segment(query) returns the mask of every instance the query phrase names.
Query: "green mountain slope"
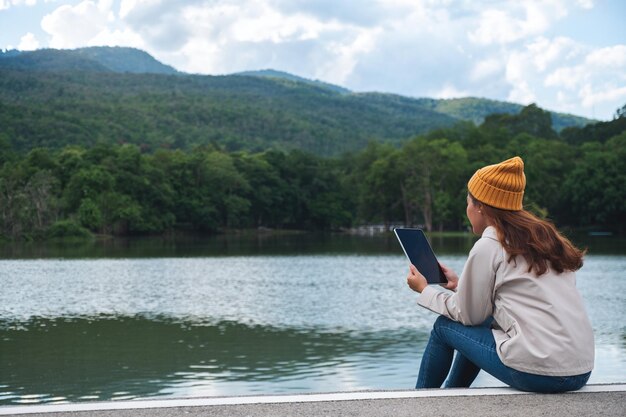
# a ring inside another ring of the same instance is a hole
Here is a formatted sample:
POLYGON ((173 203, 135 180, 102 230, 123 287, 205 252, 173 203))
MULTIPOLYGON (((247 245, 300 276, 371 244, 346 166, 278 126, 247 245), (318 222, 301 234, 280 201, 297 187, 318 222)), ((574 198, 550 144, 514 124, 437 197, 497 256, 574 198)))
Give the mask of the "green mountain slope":
MULTIPOLYGON (((472 97, 465 98, 443 99, 423 99, 423 103, 434 111, 440 112, 462 120, 466 120, 471 121, 478 125, 482 124, 488 115, 499 113, 502 114, 517 114, 525 107, 522 105, 508 102, 472 97)), ((558 132, 567 127, 581 127, 595 121, 583 117, 554 112, 550 112, 552 118, 553 128, 558 132)))
MULTIPOLYGON (((56 148, 73 144, 89 145, 98 142, 133 143, 152 150, 163 147, 188 149, 196 145, 214 144, 230 150, 301 149, 321 155, 332 155, 362 149, 371 139, 399 143, 434 129, 449 127, 463 120, 479 123, 488 115, 494 113, 518 113, 523 107, 516 104, 473 98, 449 100, 417 99, 383 93, 352 93, 339 87, 271 70, 245 75, 213 76, 188 75, 161 64, 145 52, 130 48, 97 47, 72 50, 46 50, 18 53, 10 51, 0 55, 0 139, 23 151, 39 146, 56 148)), ((554 126, 584 126, 589 120, 553 113, 554 126)))
POLYGON ((59 147, 74 143, 88 145, 100 140, 135 143, 153 149, 161 146, 186 148, 200 144, 215 143, 228 149, 303 149, 323 156, 362 148, 371 139, 400 141, 433 128, 451 126, 459 120, 424 108, 415 99, 399 112, 393 106, 385 107, 376 102, 370 102, 359 95, 343 95, 324 88, 256 77, 234 76, 214 77, 210 76, 100 73, 93 72, 49 73, 0 69, 0 133, 18 149, 24 150, 37 146, 59 147))
POLYGON ((122 47, 88 47, 71 50, 65 50, 45 49, 25 52, 17 51, 8 51, 0 54, 0 67, 24 70, 51 71, 78 70, 86 71, 143 73, 176 74, 176 70, 172 67, 161 63, 145 52, 134 48, 122 47))
POLYGON ((42 49, 41 50, 25 52, 15 51, 11 51, 0 53, 0 68, 4 68, 25 71, 87 71, 106 72, 111 70, 101 63, 91 58, 76 53, 75 51, 67 50, 42 49))
POLYGON ((303 83, 332 90, 341 93, 348 94, 352 92, 348 89, 332 84, 317 80, 312 80, 294 75, 286 72, 269 69, 264 70, 240 72, 232 75, 254 76, 287 80, 299 83, 303 83))

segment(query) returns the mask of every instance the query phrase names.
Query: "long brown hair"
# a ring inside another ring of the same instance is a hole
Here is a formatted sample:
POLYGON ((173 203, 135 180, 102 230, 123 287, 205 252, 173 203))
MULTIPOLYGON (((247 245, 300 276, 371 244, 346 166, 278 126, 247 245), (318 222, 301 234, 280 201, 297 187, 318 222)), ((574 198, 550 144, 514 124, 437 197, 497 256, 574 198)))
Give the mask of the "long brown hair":
POLYGON ((487 216, 496 229, 499 240, 509 256, 507 261, 510 262, 520 255, 525 259, 529 266, 528 272, 534 270, 538 277, 545 273, 550 267, 559 274, 565 271, 575 271, 583 267, 583 260, 586 250, 581 250, 574 246, 566 237, 562 236, 551 222, 544 220, 525 210, 513 211, 499 209, 485 204, 477 200, 470 194, 473 203, 479 205, 483 214, 487 216))

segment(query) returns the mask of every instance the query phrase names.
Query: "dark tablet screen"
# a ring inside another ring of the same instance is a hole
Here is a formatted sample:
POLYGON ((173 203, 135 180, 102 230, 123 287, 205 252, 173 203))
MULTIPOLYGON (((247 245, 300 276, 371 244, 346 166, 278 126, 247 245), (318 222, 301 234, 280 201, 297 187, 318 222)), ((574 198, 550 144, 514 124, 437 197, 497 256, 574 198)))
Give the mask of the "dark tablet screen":
POLYGON ((394 231, 406 255, 411 263, 417 267, 417 268, 430 284, 446 284, 447 280, 425 235, 421 229, 401 228, 396 228, 394 231))

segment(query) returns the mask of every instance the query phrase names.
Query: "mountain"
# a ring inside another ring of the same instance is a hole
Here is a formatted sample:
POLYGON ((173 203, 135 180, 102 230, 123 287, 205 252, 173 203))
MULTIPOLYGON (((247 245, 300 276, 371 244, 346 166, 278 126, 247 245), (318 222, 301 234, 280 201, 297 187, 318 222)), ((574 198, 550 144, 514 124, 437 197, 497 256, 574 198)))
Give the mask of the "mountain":
POLYGON ((179 72, 172 67, 161 63, 145 52, 134 48, 122 47, 87 47, 70 50, 45 49, 25 52, 12 50, 0 54, 0 67, 24 70, 51 71, 77 71, 88 71, 129 73, 175 74, 179 72))
MULTIPOLYGON (((24 151, 38 146, 56 148, 75 144, 87 146, 103 141, 136 144, 147 150, 161 147, 188 148, 199 145, 214 144, 230 150, 301 149, 321 155, 336 155, 342 152, 359 150, 372 140, 387 141, 396 144, 434 129, 450 127, 462 121, 479 123, 491 113, 518 113, 524 107, 516 104, 476 98, 441 100, 377 93, 354 93, 340 87, 271 70, 223 76, 190 75, 161 64, 145 52, 130 48, 97 47, 72 50, 45 50, 18 53, 11 51, 0 54, 0 140, 10 143, 15 150, 24 151)), ((584 126, 590 120, 553 113, 554 126, 584 126)))

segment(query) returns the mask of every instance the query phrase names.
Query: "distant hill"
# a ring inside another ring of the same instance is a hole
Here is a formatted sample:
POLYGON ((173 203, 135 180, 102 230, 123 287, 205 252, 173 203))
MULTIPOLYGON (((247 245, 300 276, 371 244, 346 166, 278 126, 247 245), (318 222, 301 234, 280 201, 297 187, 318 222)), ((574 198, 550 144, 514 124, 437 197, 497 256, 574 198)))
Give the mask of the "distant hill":
MULTIPOLYGON (((459 119, 472 121, 477 125, 481 124, 488 115, 497 113, 504 114, 518 114, 524 106, 519 104, 482 98, 468 97, 466 98, 442 99, 423 99, 424 103, 429 103, 428 107, 436 111, 450 115, 459 119)), ((558 133, 566 127, 581 127, 596 121, 582 117, 573 115, 554 112, 550 112, 552 117, 553 127, 558 133)))
POLYGON ((66 70, 73 71, 79 70, 84 71, 91 71, 129 73, 175 74, 179 72, 172 67, 161 63, 145 52, 134 48, 122 47, 87 47, 70 50, 43 49, 34 51, 19 51, 11 50, 0 54, 0 67, 27 70, 50 71, 62 71, 66 70))
MULTIPOLYGON (((462 121, 481 123, 487 115, 494 113, 518 114, 522 105, 477 98, 439 100, 378 93, 353 93, 344 88, 271 70, 223 76, 187 75, 160 63, 145 52, 130 48, 95 47, 72 50, 48 49, 30 52, 10 51, 0 54, 0 140, 8 141, 18 151, 40 146, 57 148, 72 144, 89 145, 102 141, 133 143, 152 150, 162 147, 185 148, 205 144, 215 144, 230 150, 301 149, 321 155, 332 155, 361 149, 371 140, 386 141, 397 144, 434 129, 450 127, 462 121)), ((586 125, 591 120, 552 112, 555 128, 586 125)))
MULTIPOLYGON (((421 107, 427 108, 436 112, 448 115, 460 120, 472 121, 475 125, 480 125, 488 115, 496 113, 507 114, 517 114, 525 107, 520 104, 474 97, 447 99, 418 98, 417 99, 390 94, 376 93, 361 93, 362 96, 370 98, 378 97, 388 102, 394 102, 400 106, 407 104, 414 105, 416 99, 421 107)), ((353 92, 349 89, 317 80, 311 80, 284 72, 268 69, 267 70, 240 72, 233 75, 243 75, 265 77, 305 83, 333 90, 343 94, 349 94, 353 92)), ((555 112, 550 112, 553 120, 553 128, 558 132, 567 127, 581 127, 595 121, 583 117, 555 112)))

